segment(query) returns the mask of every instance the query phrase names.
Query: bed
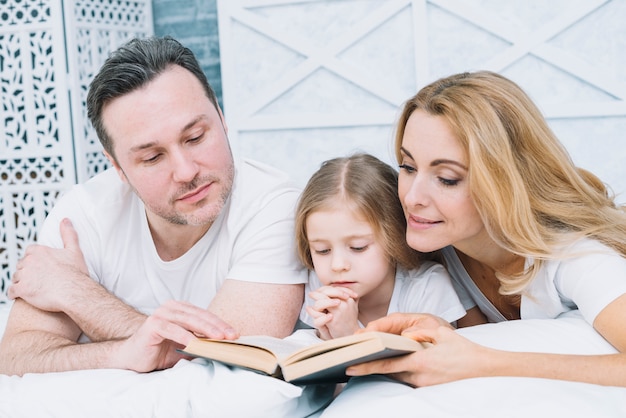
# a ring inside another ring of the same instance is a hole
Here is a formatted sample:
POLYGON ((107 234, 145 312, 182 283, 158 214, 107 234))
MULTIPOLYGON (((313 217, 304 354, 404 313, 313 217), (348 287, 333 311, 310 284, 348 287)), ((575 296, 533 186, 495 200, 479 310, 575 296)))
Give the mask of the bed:
MULTIPOLYGON (((0 375, 0 417, 168 417, 337 417, 356 416, 360 417, 401 416, 436 418, 479 417, 578 417, 611 418, 626 417, 626 388, 611 387, 543 379, 513 378, 478 378, 430 387, 414 389, 379 377, 353 379, 338 398, 329 404, 333 387, 323 386, 300 387, 244 370, 234 370, 222 365, 198 360, 182 360, 172 369, 144 374, 121 370, 95 370, 42 374, 28 374, 22 377, 0 375)), ((533 320, 484 325, 459 331, 471 339, 483 344, 502 349, 578 353, 609 353, 615 350, 578 317, 571 316, 554 320, 533 320)), ((10 304, 0 304, 0 335, 4 330, 10 304)))

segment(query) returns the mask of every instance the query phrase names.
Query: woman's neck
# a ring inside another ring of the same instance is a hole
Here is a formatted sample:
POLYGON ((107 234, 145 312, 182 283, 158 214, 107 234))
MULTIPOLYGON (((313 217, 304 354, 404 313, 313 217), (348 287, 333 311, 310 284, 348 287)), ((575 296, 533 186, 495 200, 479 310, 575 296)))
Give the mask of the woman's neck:
POLYGON ((466 252, 456 249, 456 251, 467 273, 486 298, 493 304, 504 317, 510 320, 520 318, 520 306, 521 298, 517 295, 508 296, 500 294, 500 289, 501 283, 497 275, 513 275, 522 272, 524 268, 525 259, 498 246, 492 241, 493 245, 478 245, 466 252))
POLYGON ((487 268, 504 275, 511 275, 519 273, 524 269, 524 257, 515 254, 501 247, 485 233, 484 236, 478 238, 469 243, 465 243, 461 245, 454 245, 455 250, 471 260, 472 263, 480 263, 482 267, 487 268))

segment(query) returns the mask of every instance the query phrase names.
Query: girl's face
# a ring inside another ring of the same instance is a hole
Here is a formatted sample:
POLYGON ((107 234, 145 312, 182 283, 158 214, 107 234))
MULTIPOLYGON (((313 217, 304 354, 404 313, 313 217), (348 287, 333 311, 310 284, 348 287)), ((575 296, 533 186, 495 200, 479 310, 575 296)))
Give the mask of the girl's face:
POLYGON ((470 190, 468 180, 468 162, 466 154, 444 118, 440 116, 434 116, 417 109, 409 117, 402 141, 399 181, 399 194, 407 221, 407 243, 414 249, 424 252, 431 252, 452 244, 464 253, 465 248, 470 249, 487 235, 483 223, 470 196, 470 190))
POLYGON ((311 251, 312 259, 316 273, 323 285, 348 287, 357 293, 360 299, 384 283, 393 283, 395 276, 395 263, 390 262, 383 248, 377 241, 371 226, 362 216, 345 205, 338 204, 310 213, 306 220, 307 236, 311 251))

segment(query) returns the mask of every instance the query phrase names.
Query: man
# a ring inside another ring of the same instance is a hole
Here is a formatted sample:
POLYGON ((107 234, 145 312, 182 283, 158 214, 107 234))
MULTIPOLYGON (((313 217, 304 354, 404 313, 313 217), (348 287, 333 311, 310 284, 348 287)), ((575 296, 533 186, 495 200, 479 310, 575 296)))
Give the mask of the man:
POLYGON ((283 338, 293 330, 302 304, 306 272, 296 259, 293 241, 293 214, 298 194, 283 174, 250 160, 234 163, 227 137, 227 127, 214 94, 192 52, 173 39, 168 37, 130 41, 111 55, 92 82, 87 99, 88 114, 113 168, 72 189, 56 203, 39 234, 39 245, 30 246, 18 264, 8 295, 15 300, 0 348, 0 373, 17 374, 97 368, 121 368, 144 372, 170 367, 182 357, 175 351, 197 335, 229 339, 245 334, 267 334, 283 338))

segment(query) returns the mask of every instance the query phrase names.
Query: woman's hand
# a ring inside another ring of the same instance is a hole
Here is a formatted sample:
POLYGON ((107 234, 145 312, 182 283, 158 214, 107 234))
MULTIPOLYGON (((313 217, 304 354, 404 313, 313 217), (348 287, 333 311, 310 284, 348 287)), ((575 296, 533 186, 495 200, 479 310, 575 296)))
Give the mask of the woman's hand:
POLYGON ((323 286, 312 292, 308 295, 316 302, 314 304, 306 307, 306 311, 314 320, 314 326, 319 332, 319 337, 326 340, 353 334, 353 333, 359 329, 358 318, 358 295, 353 291, 344 287, 323 286))
POLYGON ((363 329, 359 332, 378 331, 402 335, 406 333, 411 333, 416 330, 427 329, 434 329, 440 326, 449 327, 447 328, 454 329, 446 320, 431 314, 417 313, 394 313, 382 318, 372 321, 363 329))
POLYGON ((491 350, 471 342, 457 334, 445 320, 429 314, 406 314, 396 313, 370 323, 363 331, 381 331, 404 335, 417 341, 432 343, 430 347, 405 356, 374 361, 353 366, 347 369, 347 375, 356 376, 372 374, 385 374, 416 387, 433 385, 486 374, 478 372, 488 365, 488 360, 491 350))

